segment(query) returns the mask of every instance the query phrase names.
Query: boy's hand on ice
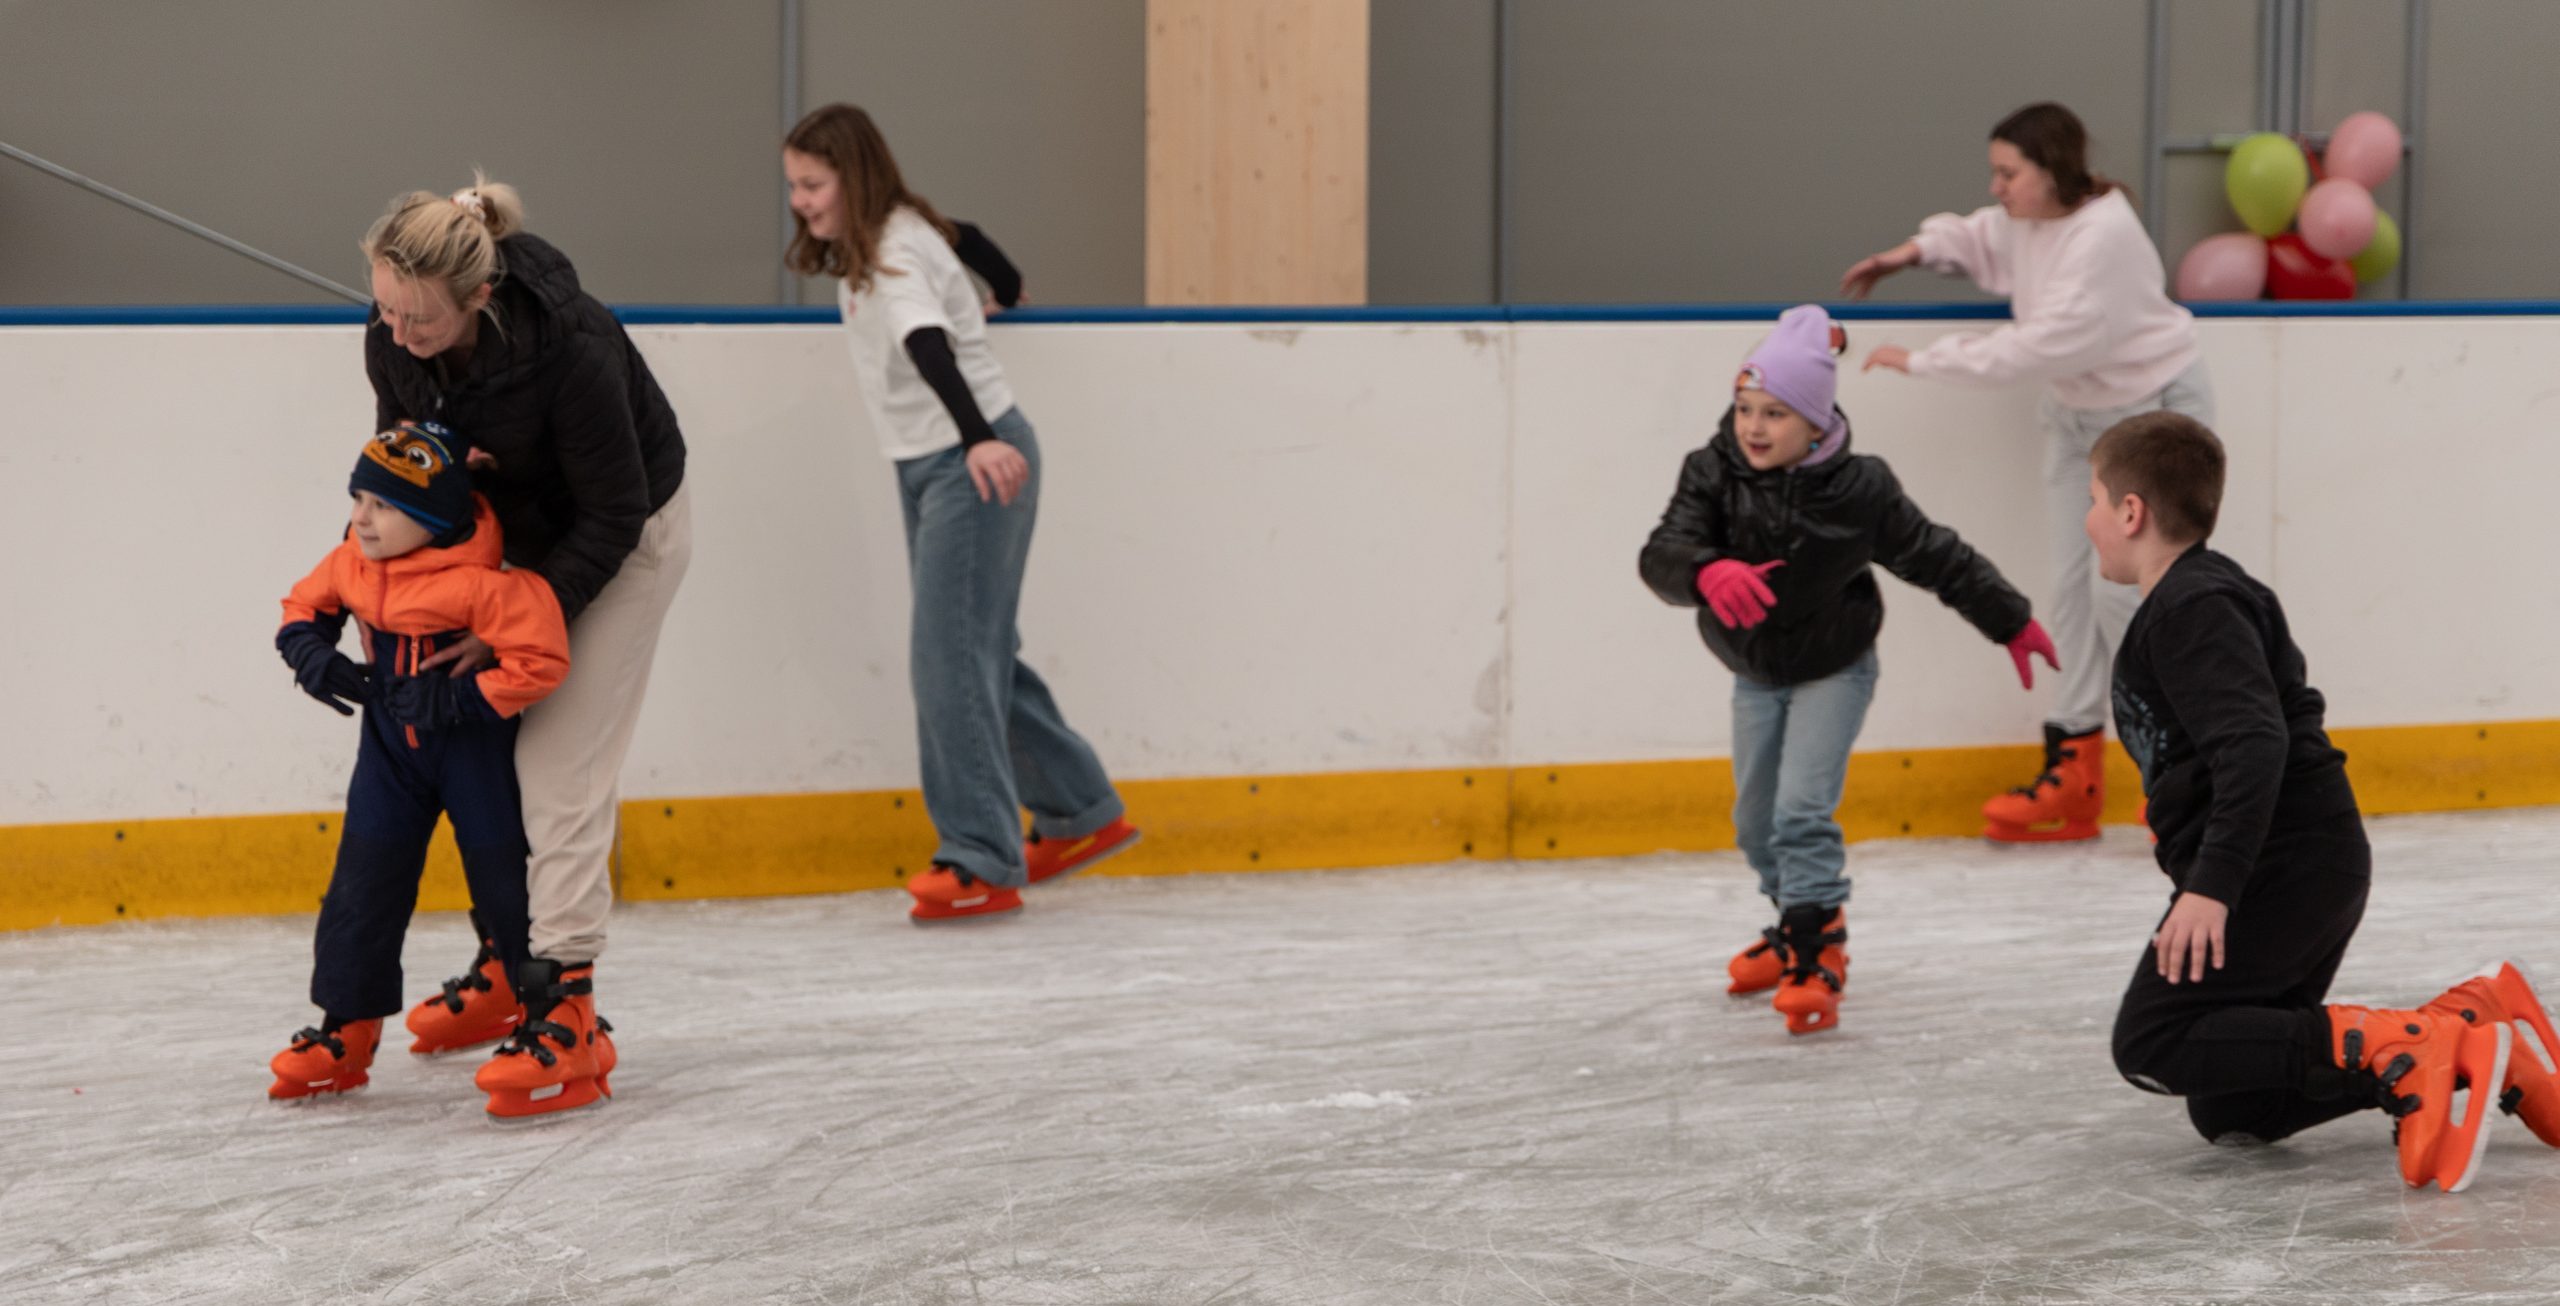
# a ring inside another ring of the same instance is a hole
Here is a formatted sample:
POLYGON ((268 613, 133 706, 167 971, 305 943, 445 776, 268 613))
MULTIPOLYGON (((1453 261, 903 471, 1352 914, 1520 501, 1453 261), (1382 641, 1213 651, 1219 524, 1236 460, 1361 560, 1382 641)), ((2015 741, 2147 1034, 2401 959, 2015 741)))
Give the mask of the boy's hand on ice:
POLYGON ((1776 605, 1774 594, 1764 580, 1768 572, 1785 564, 1781 559, 1759 564, 1748 564, 1732 559, 1719 559, 1701 568, 1696 581, 1698 591, 1720 623, 1729 628, 1751 628, 1766 619, 1768 609, 1776 605))
POLYGON ((1908 374, 1910 370, 1910 352, 1905 347, 1887 345, 1871 350, 1861 366, 1862 373, 1881 367, 1908 374))
POLYGON ((2031 690, 2033 686, 2032 657, 2040 654, 2052 669, 2060 671, 2056 649, 2049 636, 2037 621, 2031 618, 2025 627, 2006 644, 2024 688, 2031 690))
POLYGON ((2225 962, 2225 926, 2228 915, 2228 906, 2221 901, 2190 892, 2179 894, 2154 939, 2158 971, 2173 986, 2185 980, 2201 982, 2205 974, 2209 950, 2212 969, 2221 969, 2225 962))

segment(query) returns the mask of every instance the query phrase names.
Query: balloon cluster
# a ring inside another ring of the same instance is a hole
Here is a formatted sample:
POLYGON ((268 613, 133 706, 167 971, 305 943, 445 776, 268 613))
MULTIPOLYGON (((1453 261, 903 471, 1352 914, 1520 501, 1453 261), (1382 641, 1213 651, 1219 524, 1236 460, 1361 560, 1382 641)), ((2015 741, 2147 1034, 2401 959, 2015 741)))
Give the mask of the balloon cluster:
POLYGON ((2388 276, 2401 258, 2401 235, 2394 221, 2377 207, 2371 193, 2394 173, 2402 156, 2402 133, 2387 116, 2367 110, 2349 116, 2331 133, 2324 155, 2314 160, 2294 140, 2275 132, 2251 135, 2234 147, 2225 169, 2226 193, 2247 231, 2217 234, 2197 242, 2180 261, 2176 277, 2176 296, 2189 300, 2342 300, 2352 298, 2357 285, 2388 276))

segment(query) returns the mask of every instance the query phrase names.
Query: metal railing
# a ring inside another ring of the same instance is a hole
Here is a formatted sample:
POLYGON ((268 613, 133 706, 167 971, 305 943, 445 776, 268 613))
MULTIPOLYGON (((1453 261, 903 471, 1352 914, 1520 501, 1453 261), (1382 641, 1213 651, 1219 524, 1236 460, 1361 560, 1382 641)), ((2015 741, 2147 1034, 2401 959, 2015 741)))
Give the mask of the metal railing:
POLYGON ((371 305, 371 296, 243 243, 149 202, 61 166, 6 142, 0 142, 0 154, 110 201, 140 213, 296 279, 360 305, 371 305))

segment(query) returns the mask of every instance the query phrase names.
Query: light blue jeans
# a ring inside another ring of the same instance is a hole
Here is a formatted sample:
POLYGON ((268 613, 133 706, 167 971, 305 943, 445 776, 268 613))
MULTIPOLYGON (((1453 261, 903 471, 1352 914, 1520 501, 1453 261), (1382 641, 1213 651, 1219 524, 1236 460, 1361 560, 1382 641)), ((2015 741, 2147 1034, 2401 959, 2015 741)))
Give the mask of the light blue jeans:
POLYGON ((1784 687, 1766 686, 1737 675, 1732 702, 1733 765, 1736 788, 1734 819, 1738 844, 1758 875, 1761 891, 1781 908, 1809 904, 1832 909, 1848 901, 1852 882, 1844 875, 1845 841, 1835 815, 1844 793, 1847 762, 1872 699, 1880 667, 1871 646, 1854 664, 1824 679, 1784 687))
POLYGON ((914 593, 910 656, 926 807, 940 838, 935 858, 989 883, 1017 887, 1026 882, 1020 812, 1027 807, 1042 838, 1078 838, 1117 820, 1124 807, 1092 747, 1066 723, 1045 682, 1019 658, 1018 605, 1036 517, 1042 465, 1033 429, 1017 408, 992 422, 996 435, 1024 455, 1030 472, 1013 505, 981 500, 968 473, 964 446, 896 463, 914 593))

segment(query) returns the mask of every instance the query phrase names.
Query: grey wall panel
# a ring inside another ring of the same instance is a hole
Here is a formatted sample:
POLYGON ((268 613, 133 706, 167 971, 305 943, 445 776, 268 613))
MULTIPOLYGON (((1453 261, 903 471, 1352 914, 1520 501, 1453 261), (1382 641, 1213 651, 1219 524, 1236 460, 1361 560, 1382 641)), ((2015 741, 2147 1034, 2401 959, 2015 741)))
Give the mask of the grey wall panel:
POLYGON ((2417 275, 2410 292, 2417 298, 2560 297, 2560 244, 2554 243, 2552 214, 2560 209, 2560 170, 2551 165, 2550 125, 2560 121, 2560 79, 2552 78, 2549 65, 2560 46, 2560 7, 2543 0, 2465 0, 2461 4, 2433 3, 2427 43, 2427 102, 2416 149, 2422 157, 2418 214, 2409 238, 2417 275))
MULTIPOLYGON (((2262 57, 2259 5, 2228 0, 2170 0, 2166 130, 2171 138, 2201 138, 2258 130, 2258 81, 2262 57)), ((2154 233, 2172 279, 2180 257, 2198 240, 2216 233, 2242 229, 2228 203, 2224 181, 2227 156, 2216 154, 2172 155, 2164 176, 2161 232, 2154 233)))
POLYGON ((2204 136, 2253 130, 2263 125, 2257 121, 2258 75, 2261 62, 2259 5, 2228 0, 2169 0, 2169 98, 2166 108, 2166 128, 2171 136, 2204 136))
POLYGON ((1487 303, 1495 298, 1496 0, 1380 0, 1372 6, 1369 277, 1371 303, 1487 303))
MULTIPOLYGON (((1145 2, 1131 0, 808 0, 802 66, 808 107, 841 100, 861 105, 882 125, 909 184, 946 213, 982 224, 1024 271, 1027 294, 1041 304, 1135 304, 1144 299, 1145 2)), ((778 133, 756 150, 757 162, 778 179, 778 133)), ((805 289, 812 302, 829 302, 833 291, 814 284, 805 289)))
MULTIPOLYGON (((524 189, 533 229, 566 248, 598 294, 621 300, 770 302, 776 283, 777 6, 707 0, 451 0, 431 6, 400 0, 61 3, 56 0, 0 0, 0 137, 345 283, 365 280, 354 242, 395 192, 460 186, 475 163, 524 189)), ((324 294, 7 161, 0 161, 0 303, 309 302, 324 294)))
MULTIPOLYGON (((1616 0, 1608 4, 1522 0, 1517 38, 1517 298, 1533 301, 1803 300, 1831 295, 1848 263, 1906 237, 1929 212, 1972 209, 1987 201, 1986 133, 2002 114, 2047 97, 2071 104, 2092 127, 2098 168, 2124 177, 2141 175, 2147 28, 2142 0, 2056 5, 2034 0, 1980 0, 1959 6, 1852 0, 1807 7, 1738 0, 1616 0)), ((1919 272, 1886 282, 1884 297, 1936 299, 1960 295, 1964 287, 1919 272)))

